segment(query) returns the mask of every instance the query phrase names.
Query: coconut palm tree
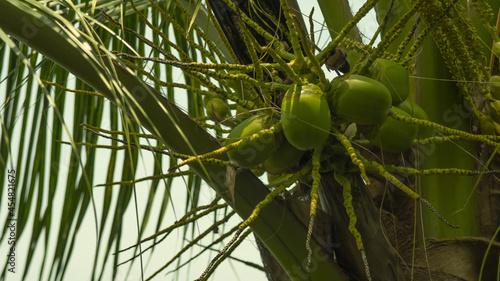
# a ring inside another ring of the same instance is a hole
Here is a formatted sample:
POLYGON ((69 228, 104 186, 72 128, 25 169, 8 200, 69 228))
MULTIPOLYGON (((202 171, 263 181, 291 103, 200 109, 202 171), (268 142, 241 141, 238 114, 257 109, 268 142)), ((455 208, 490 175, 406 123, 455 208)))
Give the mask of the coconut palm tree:
MULTIPOLYGON (((332 41, 322 49, 316 46, 314 27, 308 32, 295 1, 110 1, 52 2, 0 0, 0 37, 2 41, 2 65, 5 70, 1 137, 2 193, 11 210, 6 214, 2 242, 9 241, 11 220, 16 217, 15 238, 30 240, 23 278, 27 276, 36 248, 44 243, 42 271, 47 268, 50 279, 64 279, 85 214, 92 214, 96 223, 96 255, 92 279, 103 279, 104 266, 112 253, 124 250, 120 242, 125 224, 123 217, 131 202, 137 203, 138 183, 148 181, 150 189, 141 224, 137 218, 138 240, 133 250, 142 267, 147 240, 156 245, 178 227, 189 242, 165 266, 142 278, 150 280, 166 270, 181 266, 179 257, 220 226, 224 233, 204 250, 228 238, 226 246, 199 272, 200 280, 207 279, 249 234, 254 232, 269 280, 403 280, 407 279, 492 280, 497 274, 498 264, 496 235, 498 228, 496 162, 500 116, 498 102, 499 1, 368 1, 353 15, 346 1, 318 1, 332 41), (183 178, 190 191, 185 214, 168 229, 159 229, 166 212, 174 179, 183 178), (377 12, 378 28, 372 38, 365 41, 355 25, 373 9, 377 12), (225 214, 201 234, 189 236, 186 226, 195 223, 207 214, 225 214), (138 160, 149 150, 154 156, 149 178, 137 177, 138 160), (161 203, 155 235, 147 237, 145 232, 155 199, 161 203), (52 222, 57 203, 52 200, 57 188, 65 188, 60 222, 52 222), (207 205, 198 204, 203 181, 213 189, 213 202, 207 205), (103 158, 102 147, 110 151, 105 173, 96 170, 103 158), (104 188, 104 202, 94 201, 95 185, 104 188), (227 221, 236 213, 243 221, 229 230, 227 221), (50 247, 49 236, 57 223, 57 245, 50 247), (340 76, 328 81, 324 71, 336 70, 340 76), (182 71, 183 83, 174 82, 175 69, 182 71), (179 95, 185 96, 186 110, 180 109, 179 95), (70 160, 62 156, 66 148, 71 148, 70 160), (104 260, 99 265, 97 256, 104 251, 104 260), (25 223, 32 217, 33 225, 25 223)), ((113 278, 117 277, 118 255, 113 256, 113 278)), ((9 278, 12 265, 6 262, 2 277, 9 278)))

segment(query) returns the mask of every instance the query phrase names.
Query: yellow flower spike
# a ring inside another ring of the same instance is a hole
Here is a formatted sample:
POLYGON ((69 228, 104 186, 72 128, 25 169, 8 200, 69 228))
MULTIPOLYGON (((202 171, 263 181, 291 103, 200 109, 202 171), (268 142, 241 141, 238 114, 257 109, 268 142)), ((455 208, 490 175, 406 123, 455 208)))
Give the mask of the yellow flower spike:
POLYGON ((393 184, 399 189, 405 193, 411 198, 416 200, 420 198, 420 195, 419 195, 408 187, 387 171, 384 167, 384 166, 374 161, 369 161, 360 156, 360 157, 365 164, 369 164, 370 165, 382 176, 387 180, 393 184))
MULTIPOLYGON (((216 30, 218 34, 224 34, 222 28, 215 17, 211 7, 209 1, 206 1, 208 11, 207 11, 211 21, 213 23, 216 30)), ((225 36, 219 36, 220 39, 226 47, 230 54, 233 61, 237 62, 238 60, 237 56, 236 55, 229 42, 225 36)), ((177 5, 178 1, 179 0, 174 0, 177 5)), ((189 21, 191 20, 190 18, 189 21)))
POLYGON ((500 174, 500 170, 488 170, 480 171, 470 170, 455 168, 443 168, 423 169, 419 170, 414 168, 406 167, 391 165, 384 165, 384 169, 385 169, 389 172, 409 174, 417 176, 447 175, 468 176, 486 175, 493 174, 500 174))
MULTIPOLYGON (((208 46, 209 47, 208 49, 214 52, 221 61, 225 61, 225 60, 224 56, 220 50, 204 31, 197 25, 195 24, 191 24, 193 25, 189 26, 195 30, 197 35, 201 37, 208 46)), ((178 0, 174 0, 174 2, 179 10, 183 13, 186 18, 187 22, 193 22, 190 14, 178 0)), ((214 23, 214 27, 219 27, 220 32, 219 33, 219 34, 223 34, 218 24, 215 24, 216 21, 211 21, 214 23)), ((228 39, 224 38, 220 38, 225 36, 221 36, 219 39, 223 41, 228 39)), ((209 12, 210 16, 212 16, 212 12, 209 12)))
POLYGON ((323 148, 321 147, 316 149, 315 148, 312 158, 312 163, 313 169, 312 167, 311 175, 313 176, 313 180, 311 192, 310 194, 311 198, 310 213, 311 217, 316 215, 316 211, 318 199, 318 191, 321 178, 321 176, 319 172, 320 168, 320 159, 323 148))
POLYGON ((329 43, 327 47, 322 50, 316 57, 317 60, 324 63, 327 53, 328 53, 339 45, 341 41, 343 41, 346 36, 353 27, 376 5, 378 0, 367 0, 363 5, 358 11, 354 17, 350 20, 338 34, 336 38, 331 42, 329 43))
POLYGON ((414 118, 407 117, 397 113, 392 110, 388 114, 393 118, 410 124, 414 124, 420 126, 428 127, 433 129, 438 130, 444 133, 452 135, 460 136, 462 139, 470 141, 477 141, 482 142, 492 147, 496 147, 500 144, 491 140, 485 135, 476 135, 472 134, 462 131, 454 129, 449 128, 433 122, 425 120, 414 118))
POLYGON ((309 168, 305 167, 295 175, 289 178, 280 185, 273 190, 260 202, 257 205, 252 212, 252 214, 243 222, 242 222, 238 228, 238 230, 240 233, 251 223, 257 218, 261 210, 270 203, 271 203, 274 198, 283 192, 291 185, 298 180, 299 177, 307 173, 308 169, 309 168))
MULTIPOLYGON (((84 123, 82 123, 78 125, 81 126, 86 127, 85 130, 87 130, 95 134, 97 134, 104 137, 107 137, 99 134, 100 133, 104 133, 112 135, 126 135, 126 133, 122 131, 117 131, 107 130, 90 124, 84 123)), ((157 138, 154 135, 150 134, 145 134, 130 132, 127 134, 132 135, 140 138, 155 139, 157 138)))
MULTIPOLYGON (((166 60, 155 58, 138 57, 120 53, 119 56, 126 57, 133 59, 137 59, 146 60, 171 65, 177 67, 209 89, 210 91, 203 90, 190 86, 178 83, 166 82, 162 81, 132 62, 131 61, 123 60, 126 65, 136 71, 162 86, 183 88, 189 91, 192 91, 202 95, 206 95, 213 96, 217 95, 225 99, 229 99, 242 106, 248 108, 254 108, 254 102, 240 99, 240 98, 225 91, 211 82, 211 80, 205 76, 208 76, 217 80, 223 84, 227 84, 224 80, 233 79, 235 75, 231 75, 209 70, 209 68, 215 64, 189 63, 183 63, 170 60, 166 60)), ((256 86, 260 85, 258 81, 246 75, 241 75, 242 79, 256 86)), ((222 69, 224 68, 214 67, 214 69, 222 69)), ((254 69, 252 66, 247 69, 254 69)), ((232 69, 230 66, 226 69, 232 69)))
MULTIPOLYGON (((171 264, 180 258, 183 253, 192 248, 193 245, 197 245, 200 241, 201 240, 208 235, 212 234, 213 232, 214 227, 217 227, 225 223, 225 220, 221 220, 216 222, 211 226, 212 227, 207 228, 204 232, 200 234, 194 239, 187 244, 173 257, 164 265, 155 272, 147 279, 145 280, 151 280, 162 271, 168 267, 171 264)), ((232 216, 237 212, 233 211, 227 215, 229 219, 232 216)))
POLYGON ((286 190, 287 186, 288 187, 296 181, 296 178, 292 177, 292 178, 288 180, 269 193, 261 202, 259 202, 252 212, 250 216, 243 222, 239 225, 233 237, 218 254, 214 257, 210 263, 207 268, 198 280, 205 280, 213 268, 233 251, 230 249, 234 249, 250 231, 243 233, 243 232, 258 216, 261 210, 269 204, 270 204, 275 197, 279 195, 286 190), (238 240, 240 237, 241 234, 241 239, 238 240))
POLYGON ((170 168, 170 170, 179 168, 184 165, 197 161, 206 160, 204 159, 212 158, 215 156, 222 154, 230 150, 235 148, 239 145, 243 143, 248 140, 241 140, 226 146, 225 146, 221 148, 202 155, 197 156, 193 156, 183 161, 174 167, 170 168))
POLYGON ((285 189, 293 183, 292 181, 288 181, 278 187, 271 192, 260 202, 256 206, 249 217, 243 222, 239 225, 237 231, 233 237, 219 253, 217 256, 212 259, 212 261, 200 278, 200 279, 207 274, 207 273, 221 257, 223 257, 231 246, 236 242, 238 238, 241 234, 258 216, 261 210, 269 204, 271 203, 274 198, 280 194, 285 191, 285 189))
MULTIPOLYGON (((161 38, 164 44, 168 44, 172 48, 176 50, 181 57, 190 62, 193 61, 192 59, 180 46, 169 40, 168 36, 156 27, 147 17, 143 12, 139 11, 135 5, 134 1, 130 1, 131 6, 135 12, 148 27, 153 30, 153 34, 159 35, 161 38)), ((141 41, 146 42, 151 42, 151 46, 155 46, 155 50, 163 50, 166 48, 161 48, 155 45, 150 41, 145 38, 145 37, 140 35, 134 31, 128 28, 123 28, 118 22, 114 21, 116 25, 117 24, 126 31, 130 32, 138 37, 141 41)), ((175 57, 171 53, 166 53, 169 55, 166 57, 175 57)), ((162 51, 159 53, 163 53, 162 51)))
POLYGON ((50 82, 52 81, 43 80, 42 81, 44 84, 53 86, 58 88, 64 91, 88 95, 100 97, 104 97, 103 96, 102 94, 91 91, 80 90, 74 89, 70 89, 56 83, 50 82))
POLYGON ((256 79, 261 82, 265 81, 264 80, 264 74, 261 65, 261 60, 258 56, 256 51, 256 47, 254 43, 257 40, 252 40, 253 36, 246 28, 246 26, 241 22, 236 22, 236 28, 240 34, 244 42, 247 47, 248 53, 250 55, 255 71, 256 79))
MULTIPOLYGON (((268 129, 265 129, 246 138, 235 142, 205 154, 191 157, 178 164, 178 165, 170 169, 171 170, 196 161, 207 160, 209 158, 213 158, 218 155, 225 153, 230 150, 234 149, 242 144, 250 142, 255 140, 259 138, 264 135, 273 134, 281 127, 281 123, 278 123, 268 129)), ((205 161, 208 162, 210 161, 205 161)))
POLYGON ((368 280, 371 280, 371 277, 364 247, 361 235, 356 228, 357 217, 352 203, 351 185, 349 180, 343 175, 344 170, 342 164, 339 163, 336 168, 334 172, 334 176, 336 180, 343 188, 344 206, 349 218, 349 224, 348 228, 351 233, 355 239, 358 250, 360 250, 365 268, 365 273, 368 280))
POLYGON ((352 147, 352 145, 348 139, 339 131, 335 128, 333 128, 332 131, 337 139, 346 149, 350 158, 351 158, 353 164, 355 164, 359 168, 361 176, 368 186, 369 185, 372 184, 371 183, 366 173, 365 167, 363 163, 357 156, 356 150, 352 147))
POLYGON ((243 230, 255 220, 258 216, 261 210, 266 206, 271 203, 273 199, 284 191, 290 185, 286 183, 284 183, 272 191, 260 202, 257 205, 252 212, 252 213, 245 221, 240 224, 239 229, 239 230, 243 230))
MULTIPOLYGON (((213 200, 209 205, 200 206, 188 212, 180 219, 168 227, 163 229, 152 235, 141 240, 141 244, 151 240, 155 239, 164 234, 171 232, 176 229, 191 223, 198 221, 199 219, 220 209, 227 208, 227 203, 220 204, 216 204, 217 200, 213 200), (199 211, 203 212, 195 213, 199 211)), ((230 217, 235 214, 234 210, 225 217, 230 217)), ((129 249, 128 247, 122 251, 129 249)), ((214 226, 222 224, 220 223, 214 226)))
POLYGON ((295 24, 291 14, 290 15, 290 10, 288 4, 286 0, 280 0, 280 2, 286 21, 286 25, 287 25, 290 36, 290 42, 291 42, 294 53, 296 59, 295 62, 298 66, 299 69, 303 67, 304 65, 304 57, 299 41, 299 35, 297 32, 295 28, 295 24))
POLYGON ((97 184, 95 187, 105 186, 122 185, 130 185, 149 180, 154 180, 172 178, 188 175, 193 175, 196 173, 192 170, 188 170, 186 171, 176 172, 158 175, 155 175, 141 178, 133 180, 114 182, 105 183, 101 184, 97 184))
POLYGON ((232 0, 222 0, 229 8, 239 16, 240 16, 243 22, 252 28, 267 41, 270 42, 274 40, 276 40, 275 39, 274 35, 268 32, 258 24, 255 22, 244 13, 236 7, 235 2, 234 4, 232 0))
POLYGON ((284 181, 277 187, 266 196, 265 199, 260 202, 254 209, 252 213, 239 227, 241 231, 245 229, 249 224, 255 220, 262 209, 270 203, 271 203, 274 198, 278 195, 285 191, 286 187, 287 188, 297 181, 301 176, 305 175, 309 171, 309 167, 305 166, 299 171, 296 174, 292 175, 284 181))
MULTIPOLYGON (((435 143, 439 143, 452 141, 461 140, 470 140, 470 138, 466 138, 462 136, 456 135, 450 135, 446 136, 437 136, 416 140, 415 143, 426 145, 424 144, 435 143)), ((500 136, 490 135, 480 135, 483 137, 491 141, 500 142, 500 136)))
MULTIPOLYGON (((358 73, 367 73, 368 69, 372 64, 387 48, 400 34, 403 29, 404 25, 408 22, 408 19, 412 17, 416 12, 418 8, 422 5, 424 1, 416 1, 415 5, 408 10, 405 14, 401 16, 398 22, 393 26, 390 29, 387 33, 378 44, 376 49, 371 53, 367 63, 362 65, 358 73)), ((371 46, 373 44, 373 40, 369 45, 371 46)))
MULTIPOLYGON (((312 70, 314 74, 318 75, 320 82, 324 84, 324 85, 328 85, 329 83, 325 76, 324 71, 322 71, 321 66, 319 62, 314 55, 309 42, 314 42, 311 40, 309 40, 307 35, 303 27, 299 24, 297 26, 300 36, 302 45, 305 52, 308 58, 310 63, 312 63, 312 70)), ((296 18, 296 15, 292 17, 296 18)))
POLYGON ((312 188, 310 194, 311 198, 310 209, 310 220, 308 228, 308 231, 306 239, 306 248, 308 252, 307 263, 307 270, 312 261, 312 254, 313 252, 310 246, 310 242, 313 230, 314 222, 316 214, 318 199, 318 193, 321 177, 319 172, 320 168, 320 160, 323 147, 321 147, 314 150, 312 158, 312 169, 311 174, 313 178, 312 188))
POLYGON ((249 229, 239 236, 239 239, 235 240, 231 245, 213 264, 208 271, 202 275, 203 276, 196 280, 195 281, 207 280, 218 267, 218 265, 231 255, 236 248, 245 240, 245 238, 253 232, 251 229, 249 229))
POLYGON ((395 185, 399 189, 405 193, 413 199, 418 200, 429 208, 435 215, 437 217, 443 221, 444 223, 453 228, 458 228, 460 227, 449 222, 441 215, 437 211, 427 200, 423 198, 400 181, 386 170, 384 166, 374 161, 369 161, 360 155, 359 156, 365 164, 369 165, 388 181, 395 185))

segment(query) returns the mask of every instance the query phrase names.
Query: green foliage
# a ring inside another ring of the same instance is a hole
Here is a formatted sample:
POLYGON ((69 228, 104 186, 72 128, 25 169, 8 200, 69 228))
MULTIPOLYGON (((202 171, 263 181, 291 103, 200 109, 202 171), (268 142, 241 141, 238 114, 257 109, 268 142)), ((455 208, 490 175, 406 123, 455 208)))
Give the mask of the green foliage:
MULTIPOLYGON (((158 243, 172 231, 182 227, 182 249, 162 267, 142 278, 152 278, 182 258, 216 228, 231 224, 227 222, 236 212, 244 222, 224 232, 223 237, 234 236, 200 275, 205 281, 250 232, 243 232, 248 226, 262 241, 292 280, 347 280, 349 275, 361 280, 386 280, 391 268, 369 267, 377 253, 363 243, 379 225, 378 214, 364 214, 373 221, 358 218, 368 210, 355 204, 357 189, 373 183, 395 186, 415 202, 424 204, 431 212, 423 212, 423 235, 435 237, 478 236, 474 196, 477 151, 472 142, 483 144, 485 150, 499 147, 500 125, 495 75, 500 71, 494 44, 489 64, 480 44, 498 41, 497 31, 491 23, 492 10, 486 1, 473 1, 472 7, 482 18, 470 17, 465 3, 446 1, 368 1, 352 16, 347 1, 319 1, 332 41, 316 55, 313 34, 309 34, 294 1, 207 1, 93 1, 50 5, 32 0, 20 1, 0 1, 5 17, 0 18, 0 37, 8 48, 2 54, 8 70, 1 117, 2 125, 0 182, 5 180, 9 167, 19 171, 17 239, 26 239, 28 224, 32 220, 30 245, 43 244, 44 261, 41 270, 49 270, 49 280, 63 280, 86 214, 91 213, 96 226, 96 250, 92 279, 104 279, 105 266, 114 252, 112 277, 116 279, 123 247, 122 237, 127 209, 136 207, 137 241, 130 263, 138 262, 143 270, 144 241, 158 243), (325 215, 344 222, 351 242, 362 262, 345 257, 324 238, 334 235, 332 227, 322 232, 315 221, 325 215), (183 180, 186 187, 185 215, 167 229, 161 230, 175 178, 183 180), (334 214, 327 206, 334 201, 325 189, 324 175, 333 175, 342 192, 345 215, 334 214), (380 26, 366 46, 356 26, 375 6, 380 26), (263 161, 281 150, 282 124, 286 143, 302 151, 277 168, 263 161), (65 189, 56 247, 41 235, 54 233, 54 198, 57 189, 65 189), (148 182, 147 205, 140 220, 137 205, 138 182, 148 182), (144 239, 154 204, 161 204, 154 235, 144 239), (138 177, 139 161, 152 151, 151 176, 138 177), (200 234, 195 231, 197 221, 207 214, 222 215, 200 234), (200 207, 202 180, 214 189, 212 203, 200 207), (278 177, 266 185, 251 172, 262 171, 261 164, 278 177), (451 123, 447 111, 455 105, 463 106, 466 116, 451 115, 456 124, 451 123), (326 78, 325 69, 347 72, 331 81, 326 78), (105 179, 97 177, 96 164, 106 162, 105 179), (405 160, 396 165, 386 164, 386 153, 405 160), (430 119, 413 114, 417 100, 430 119), (405 173, 419 176, 417 190, 413 179, 396 176, 405 173), (479 21, 491 39, 475 32, 479 21), (95 192, 103 192, 103 202, 94 202, 95 192), (27 140, 12 144, 19 131, 27 140), (459 180, 450 185, 447 174, 455 174, 459 180), (474 120, 480 120, 481 133, 473 130, 474 120), (405 162, 412 150, 417 156, 415 161, 405 162), (72 151, 69 161, 64 156, 67 147, 72 151), (451 193, 456 195, 452 203, 445 202, 451 193), (339 253, 338 264, 333 258, 332 251, 339 253), (457 230, 447 219, 464 227, 457 230), (110 139, 106 145, 97 142, 102 139, 110 139), (371 132, 362 125, 374 125, 371 132), (399 104, 408 110, 390 107, 399 104), (300 207, 305 200, 310 209, 300 207), (100 151, 107 148, 107 159, 100 151), (62 163, 70 168, 61 172, 62 163), (424 149, 437 146, 436 152, 424 149)), ((387 246, 387 260, 399 260, 386 238, 369 242, 387 246)), ((35 248, 28 249, 25 277, 33 260, 35 248)), ((213 237, 210 247, 224 242, 213 237)), ((7 236, 5 226, 0 242, 7 236)), ((400 263, 390 264, 400 270, 400 263)))

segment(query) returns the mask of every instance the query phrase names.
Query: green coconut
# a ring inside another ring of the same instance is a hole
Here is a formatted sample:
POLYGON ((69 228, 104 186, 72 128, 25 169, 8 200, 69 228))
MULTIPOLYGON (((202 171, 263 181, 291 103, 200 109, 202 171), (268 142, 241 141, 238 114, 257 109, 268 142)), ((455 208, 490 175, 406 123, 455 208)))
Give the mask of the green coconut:
POLYGON ((218 98, 212 98, 206 102, 205 107, 209 119, 215 121, 220 121, 227 117, 228 115, 230 110, 226 103, 222 100, 218 98))
POLYGON ((414 102, 410 100, 407 99, 402 103, 397 106, 399 108, 403 110, 407 113, 412 117, 419 119, 426 120, 428 120, 428 116, 426 112, 418 105, 414 102))
MULTIPOLYGON (((428 116, 426 112, 418 105, 414 102, 410 100, 407 99, 402 103, 397 106, 398 108, 402 109, 412 117, 419 119, 426 120, 428 120, 428 116)), ((429 135, 432 130, 431 128, 418 126, 418 136, 421 138, 430 136, 429 135)))
MULTIPOLYGON (((411 146, 417 135, 418 131, 418 126, 394 119, 390 116, 387 116, 385 121, 381 124, 369 126, 360 126, 358 127, 361 133, 373 144, 385 151, 399 153, 408 150, 411 146)), ((408 117, 412 116, 402 109, 393 106, 392 110, 398 114, 408 117)))
POLYGON ((328 137, 331 125, 331 120, 330 111, 326 97, 319 87, 313 84, 308 84, 301 86, 297 86, 287 91, 282 102, 281 111, 281 117, 284 134, 289 143, 299 150, 306 150, 318 148, 324 144, 328 137))
POLYGON ((331 108, 333 108, 336 115, 348 121, 353 122, 359 125, 371 125, 383 122, 386 118, 390 109, 392 100, 390 91, 381 83, 373 79, 359 75, 351 75, 349 78, 337 83, 332 82, 332 90, 328 93, 333 96, 329 99, 331 108))
POLYGON ((489 84, 490 91, 492 95, 495 99, 500 99, 500 76, 496 75, 494 75, 490 77, 489 81, 488 85, 489 84))
POLYGON ((281 145, 276 152, 263 162, 263 166, 266 171, 271 174, 281 174, 289 170, 297 165, 298 161, 303 157, 304 151, 298 149, 292 145, 285 139, 281 145))
POLYGON ((498 41, 493 44, 493 46, 492 51, 495 56, 499 59, 500 59, 500 41, 498 41))
POLYGON ((493 100, 488 103, 488 104, 490 112, 490 117, 496 122, 500 122, 500 100, 493 100))
POLYGON ((494 135, 496 134, 495 125, 495 123, 491 117, 486 115, 484 115, 480 118, 480 122, 479 123, 481 131, 483 134, 494 135))
POLYGON ((409 73, 402 65, 397 63, 390 60, 377 58, 370 69, 372 77, 383 84, 387 87, 391 94, 392 102, 393 105, 397 105, 406 100, 409 94, 410 85, 409 84, 409 73))
MULTIPOLYGON (((267 134, 263 135, 252 141, 239 146, 227 152, 231 161, 243 168, 250 168, 260 164, 277 150, 283 140, 283 135, 281 131, 273 135, 267 134)), ((274 124, 278 121, 278 119, 269 115, 263 114, 256 114, 248 118, 233 129, 228 136, 225 145, 227 145, 251 136, 265 129, 269 129, 274 124)))

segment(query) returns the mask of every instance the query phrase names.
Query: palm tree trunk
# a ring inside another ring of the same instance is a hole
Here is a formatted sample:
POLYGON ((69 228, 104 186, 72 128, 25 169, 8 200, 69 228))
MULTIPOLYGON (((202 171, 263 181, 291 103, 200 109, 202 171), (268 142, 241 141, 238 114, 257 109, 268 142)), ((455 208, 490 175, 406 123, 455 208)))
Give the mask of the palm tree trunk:
MULTIPOLYGON (((353 202, 357 219, 356 229, 360 232, 366 252, 371 275, 374 280, 406 280, 404 268, 402 268, 398 254, 393 246, 389 241, 380 217, 378 208, 374 204, 372 197, 365 184, 359 175, 353 174, 348 176, 351 183, 353 202)), ((321 201, 322 207, 331 217, 331 236, 333 240, 334 249, 338 264, 355 280, 366 280, 365 267, 361 254, 357 247, 354 237, 349 230, 349 218, 344 207, 344 198, 342 192, 342 187, 337 183, 332 174, 322 175, 322 193, 324 200, 321 201)))

